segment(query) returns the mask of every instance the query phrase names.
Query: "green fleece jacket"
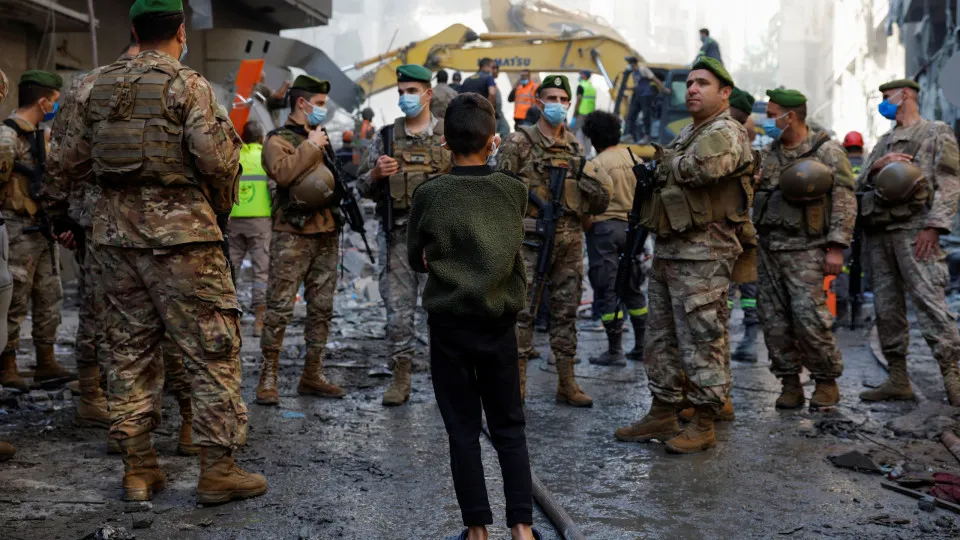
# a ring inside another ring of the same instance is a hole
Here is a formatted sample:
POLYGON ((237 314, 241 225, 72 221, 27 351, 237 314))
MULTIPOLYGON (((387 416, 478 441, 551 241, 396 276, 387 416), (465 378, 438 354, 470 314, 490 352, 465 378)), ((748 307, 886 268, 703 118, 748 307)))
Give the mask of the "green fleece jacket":
POLYGON ((494 319, 514 317, 526 304, 526 279, 521 247, 524 235, 523 218, 525 214, 528 194, 525 186, 519 179, 483 166, 472 167, 455 167, 450 174, 439 176, 422 184, 415 190, 408 225, 408 256, 411 267, 418 272, 430 274, 422 297, 423 308, 433 316, 442 315, 467 318, 494 319))

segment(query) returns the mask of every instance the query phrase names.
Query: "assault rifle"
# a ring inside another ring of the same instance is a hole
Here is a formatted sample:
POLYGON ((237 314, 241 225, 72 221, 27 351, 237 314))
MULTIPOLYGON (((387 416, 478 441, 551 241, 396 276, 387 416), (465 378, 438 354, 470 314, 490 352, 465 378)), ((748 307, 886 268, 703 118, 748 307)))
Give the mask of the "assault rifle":
POLYGON ((335 182, 335 190, 339 199, 339 206, 343 218, 353 231, 359 234, 363 242, 369 258, 375 265, 375 260, 367 239, 363 216, 353 191, 353 187, 347 184, 343 178, 343 173, 333 148, 328 142, 324 150, 323 155, 326 166, 330 169, 334 176, 335 182))
MULTIPOLYGON (((40 201, 40 187, 45 177, 46 147, 43 130, 38 129, 31 132, 24 131, 11 117, 2 123, 15 131, 19 136, 27 138, 30 143, 30 152, 36 162, 35 168, 30 168, 20 162, 14 163, 13 171, 25 176, 28 180, 29 195, 39 207, 40 201)), ((39 225, 25 227, 22 232, 26 234, 33 233, 39 233, 47 240, 51 259, 52 275, 58 275, 58 271, 56 255, 56 239, 54 235, 53 226, 44 210, 38 208, 37 214, 39 225)), ((78 241, 82 242, 82 234, 78 241)))
POLYGON ((850 326, 851 330, 856 329, 858 325, 862 306, 862 280, 863 266, 862 261, 863 227, 862 219, 860 217, 860 210, 862 193, 857 193, 857 217, 853 235, 850 246, 851 248, 851 255, 850 264, 848 268, 849 276, 849 280, 848 293, 850 305, 850 315, 851 319, 850 326))
POLYGON ((618 318, 622 304, 633 277, 633 272, 638 251, 642 250, 650 231, 640 225, 642 204, 653 196, 654 186, 654 172, 656 168, 655 161, 648 164, 638 163, 632 151, 628 148, 633 164, 632 171, 637 180, 632 207, 628 215, 627 237, 623 250, 619 255, 619 261, 614 290, 617 296, 617 304, 614 314, 618 318))
MULTIPOLYGON (((389 178, 381 180, 383 184, 382 189, 382 219, 384 229, 388 242, 391 236, 393 225, 393 201, 391 191, 389 178)), ((382 155, 393 157, 394 126, 386 126, 381 131, 381 137, 383 144, 382 155)))
MULTIPOLYGON (((547 275, 551 265, 555 244, 557 227, 560 219, 564 213, 562 202, 568 167, 562 167, 548 166, 550 201, 543 201, 532 189, 528 193, 528 199, 538 210, 535 234, 540 237, 540 242, 524 241, 524 245, 538 249, 538 255, 535 269, 534 288, 534 296, 530 307, 532 318, 536 320, 546 284, 548 280, 547 275)), ((578 180, 582 175, 586 160, 582 158, 577 175, 578 180)))

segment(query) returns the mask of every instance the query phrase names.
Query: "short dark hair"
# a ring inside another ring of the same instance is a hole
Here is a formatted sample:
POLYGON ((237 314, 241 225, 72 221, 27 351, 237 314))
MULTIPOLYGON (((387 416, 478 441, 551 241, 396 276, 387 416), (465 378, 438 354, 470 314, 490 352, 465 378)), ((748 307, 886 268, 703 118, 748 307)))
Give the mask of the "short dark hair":
POLYGON ((708 36, 711 34, 707 28, 701 28, 699 31, 699 32, 708 36))
POLYGON ((495 111, 488 99, 477 94, 468 92, 457 96, 449 104, 444 117, 444 133, 448 147, 456 155, 473 155, 483 149, 496 131, 495 111))
POLYGON ((783 113, 793 112, 800 121, 805 122, 807 117, 807 107, 806 103, 805 103, 797 107, 787 108, 789 107, 782 107, 783 113))
POLYGON ((619 117, 611 113, 604 111, 594 111, 585 117, 583 125, 583 132, 588 137, 595 148, 599 151, 618 144, 621 137, 621 121, 619 117))
POLYGON ((167 41, 175 37, 180 27, 185 21, 184 12, 171 12, 169 13, 146 14, 136 18, 133 22, 133 26, 137 36, 139 43, 154 43, 167 41))
POLYGON ((288 94, 289 98, 288 105, 293 109, 300 97, 302 97, 309 102, 315 94, 307 91, 303 89, 298 88, 296 89, 291 89, 288 94))
POLYGON ((731 116, 741 124, 745 124, 750 115, 750 113, 741 110, 730 106, 729 111, 731 116))
POLYGON ((482 69, 482 68, 490 66, 495 65, 495 61, 489 57, 485 57, 478 61, 478 67, 482 69))
POLYGON ((247 144, 262 142, 264 137, 264 128, 258 121, 248 121, 244 126, 241 138, 244 143, 247 144))
POLYGON ((30 106, 36 103, 42 98, 52 99, 57 90, 47 87, 34 84, 24 84, 18 86, 18 107, 22 108, 30 106))
POLYGON ((462 80, 462 76, 461 72, 458 71, 453 74, 453 80, 462 80))
POLYGON ((441 70, 437 72, 437 82, 442 84, 448 82, 448 74, 445 70, 441 69, 441 70))

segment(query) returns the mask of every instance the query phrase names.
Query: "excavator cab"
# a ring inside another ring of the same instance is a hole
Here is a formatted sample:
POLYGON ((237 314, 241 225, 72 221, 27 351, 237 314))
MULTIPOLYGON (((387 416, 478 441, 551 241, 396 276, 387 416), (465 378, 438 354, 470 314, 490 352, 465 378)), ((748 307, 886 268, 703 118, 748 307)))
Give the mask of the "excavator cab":
POLYGON ((671 94, 667 95, 661 94, 659 98, 653 130, 656 135, 654 139, 658 144, 665 145, 672 141, 683 128, 693 121, 686 108, 685 98, 686 90, 686 81, 690 70, 685 68, 676 69, 662 70, 662 75, 655 70, 655 74, 660 77, 666 87, 671 90, 671 94))

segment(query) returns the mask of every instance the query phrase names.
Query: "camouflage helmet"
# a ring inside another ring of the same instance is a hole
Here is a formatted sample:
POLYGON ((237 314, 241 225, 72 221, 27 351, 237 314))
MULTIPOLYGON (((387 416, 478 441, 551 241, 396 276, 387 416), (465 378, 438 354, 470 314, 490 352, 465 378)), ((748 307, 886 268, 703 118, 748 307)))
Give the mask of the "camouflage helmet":
POLYGON ((818 199, 828 193, 832 189, 834 175, 833 170, 828 166, 814 159, 802 159, 785 168, 780 176, 779 183, 784 199, 793 202, 808 202, 818 199))
POLYGON ((323 166, 318 166, 289 189, 291 204, 297 208, 307 210, 318 210, 330 204, 335 196, 335 179, 330 170, 323 166))
POLYGON ((912 162, 891 162, 880 170, 875 179, 876 192, 879 200, 886 204, 898 204, 904 202, 912 196, 925 179, 922 169, 912 162))

